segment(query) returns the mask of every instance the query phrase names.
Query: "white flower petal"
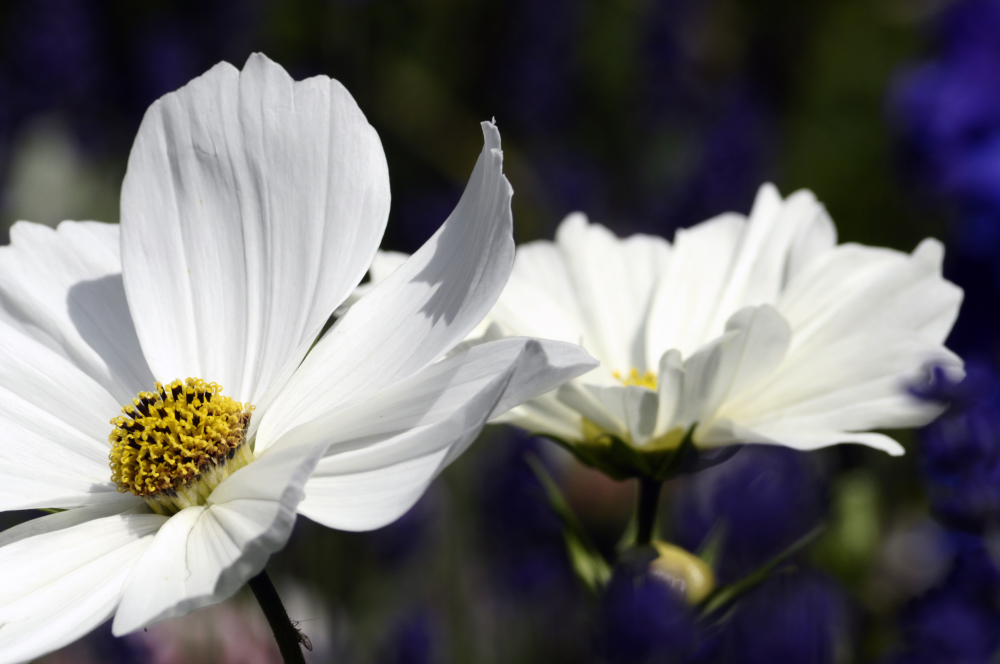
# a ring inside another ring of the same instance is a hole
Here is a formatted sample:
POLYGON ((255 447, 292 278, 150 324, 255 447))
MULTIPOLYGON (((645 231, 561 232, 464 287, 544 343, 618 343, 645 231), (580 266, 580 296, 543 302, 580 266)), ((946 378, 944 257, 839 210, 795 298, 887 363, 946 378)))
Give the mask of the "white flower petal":
POLYGON ((496 323, 508 334, 517 336, 521 335, 577 343, 585 342, 583 319, 563 255, 558 246, 549 241, 538 241, 517 246, 513 269, 503 292, 487 319, 496 323))
POLYGON ((829 218, 812 193, 804 190, 796 192, 783 201, 774 185, 766 184, 760 188, 727 276, 727 284, 716 305, 715 322, 709 326, 710 331, 719 329, 732 313, 744 307, 776 302, 792 270, 801 270, 804 263, 813 259, 824 250, 832 248, 836 237, 829 231, 829 218))
POLYGON ((567 441, 578 440, 582 432, 582 415, 559 401, 554 392, 550 392, 514 408, 490 421, 496 424, 511 424, 535 434, 548 435, 567 441))
POLYGON ((301 513, 311 519, 329 527, 352 531, 372 530, 391 523, 404 514, 417 501, 440 470, 474 441, 501 399, 510 379, 512 371, 497 377, 477 392, 467 393, 465 403, 457 406, 445 417, 419 427, 404 429, 400 433, 374 436, 354 446, 334 446, 334 455, 323 458, 306 487, 306 497, 299 507, 301 513))
MULTIPOLYGON (((85 635, 110 617, 121 598, 122 585, 132 566, 152 540, 154 534, 165 521, 164 517, 148 514, 123 514, 88 521, 68 527, 62 527, 0 547, 0 663, 9 664, 27 661, 57 649, 85 635)), ((63 515, 54 515, 38 521, 56 521, 63 515)))
POLYGON ((918 333, 934 343, 941 344, 952 327, 962 300, 962 290, 942 277, 943 246, 935 240, 924 240, 911 255, 891 250, 854 245, 842 245, 807 266, 789 286, 777 306, 797 331, 793 346, 796 352, 814 353, 846 336, 889 330, 918 333))
POLYGON ((274 449, 286 444, 313 444, 324 439, 332 443, 306 487, 307 496, 299 511, 328 526, 353 530, 375 528, 395 520, 412 505, 440 469, 456 457, 477 437, 487 419, 503 413, 513 406, 544 393, 565 380, 590 369, 594 362, 579 347, 558 342, 523 339, 508 339, 479 345, 451 356, 400 383, 355 404, 293 430, 274 449))
POLYGON ((935 240, 926 240, 909 256, 893 250, 836 244, 836 230, 825 209, 810 192, 800 191, 783 200, 772 185, 762 186, 749 218, 729 213, 677 233, 673 247, 628 258, 639 267, 632 282, 620 260, 602 261, 600 255, 623 256, 626 243, 577 214, 562 224, 557 254, 547 242, 520 248, 509 284, 489 318, 503 334, 544 334, 582 342, 609 365, 560 387, 553 395, 518 408, 503 419, 532 430, 579 442, 592 428, 641 445, 647 437, 649 416, 655 411, 654 438, 696 424, 695 442, 705 446, 747 442, 786 444, 793 447, 858 442, 896 453, 902 449, 889 438, 863 430, 924 424, 940 409, 910 397, 906 388, 929 363, 945 364, 958 376, 962 362, 942 346, 961 303, 962 291, 941 277, 943 249, 935 240), (650 394, 618 384, 613 372, 648 371, 658 359, 655 409, 650 394), (636 297, 657 281, 645 320, 645 338, 632 335, 636 297))
POLYGON ((699 442, 711 424, 720 406, 729 398, 735 397, 767 376, 781 361, 789 346, 791 331, 787 323, 772 306, 763 305, 741 310, 734 314, 727 324, 726 333, 697 353, 684 363, 684 377, 681 398, 674 421, 668 430, 677 427, 686 428, 696 423, 695 440, 699 442))
POLYGON ((859 444, 888 453, 892 456, 902 456, 906 450, 895 440, 885 434, 868 432, 818 431, 811 429, 800 429, 780 427, 772 428, 749 429, 734 425, 729 432, 719 437, 714 437, 710 434, 702 444, 708 446, 730 444, 735 441, 747 443, 775 444, 803 451, 809 451, 840 444, 859 444))
POLYGON ((679 350, 684 357, 689 357, 710 339, 708 329, 713 320, 716 305, 726 284, 726 277, 745 225, 745 217, 735 214, 724 214, 690 228, 677 230, 669 266, 658 285, 651 304, 646 334, 647 356, 651 360, 660 358, 669 349, 679 350))
POLYGON ((354 471, 349 469, 342 471, 333 464, 320 470, 306 485, 307 496, 299 506, 300 514, 327 527, 348 531, 369 531, 390 524, 406 513, 422 495, 444 465, 450 446, 465 448, 479 435, 483 422, 471 422, 464 427, 459 423, 453 424, 449 421, 403 434, 396 443, 403 446, 424 448, 443 445, 434 451, 373 470, 354 471))
POLYGON ((639 386, 594 386, 588 385, 587 389, 614 415, 615 419, 622 423, 631 443, 641 448, 653 435, 657 419, 658 402, 657 393, 647 388, 639 386))
POLYGON ((113 633, 122 635, 167 619, 184 615, 198 608, 218 603, 233 595, 251 578, 263 569, 270 555, 284 546, 294 524, 297 506, 302 497, 302 489, 326 446, 301 446, 267 454, 227 478, 212 493, 206 506, 188 508, 171 517, 133 568, 126 582, 120 606, 113 625, 113 633))
POLYGON ((684 368, 680 352, 676 350, 670 350, 663 354, 660 361, 658 373, 658 384, 657 388, 658 398, 657 417, 654 435, 659 436, 668 432, 673 427, 684 386, 684 368))
POLYGON ((131 153, 122 193, 122 236, 125 287, 143 348, 156 377, 164 381, 195 375, 222 384, 228 396, 260 406, 268 401, 267 391, 298 362, 333 311, 361 280, 380 242, 389 209, 388 170, 378 137, 342 84, 322 76, 296 82, 279 66, 255 53, 241 72, 224 63, 153 104, 146 113, 131 153))
POLYGON ((110 224, 66 221, 56 228, 20 221, 11 228, 11 245, 0 248, 0 319, 57 352, 89 375, 121 404, 131 399, 140 391, 153 388, 153 378, 142 353, 125 297, 119 255, 119 226, 110 224))
POLYGON ((294 429, 269 449, 279 449, 291 445, 331 443, 327 456, 342 453, 342 446, 353 448, 363 446, 369 441, 402 434, 411 429, 423 427, 449 417, 456 411, 467 407, 468 401, 506 375, 504 386, 487 418, 497 417, 515 406, 549 391, 567 380, 591 369, 595 362, 580 347, 561 342, 519 338, 509 338, 476 345, 443 359, 420 372, 377 393, 344 405, 294 429))
MULTIPOLYGON (((624 439, 627 435, 627 429, 624 418, 624 411, 620 402, 605 403, 601 397, 601 387, 577 380, 565 383, 556 390, 556 398, 563 404, 577 412, 584 418, 605 432, 624 439)), ((579 430, 573 438, 577 439, 582 438, 583 430, 579 430)))
POLYGON ((638 234, 621 241, 603 225, 588 223, 584 215, 577 213, 568 217, 560 225, 556 234, 556 243, 563 257, 568 275, 576 294, 584 326, 583 345, 594 352, 608 372, 617 370, 627 374, 633 367, 643 371, 647 369, 644 328, 651 295, 659 274, 666 270, 670 252, 669 244, 661 238, 638 234))
POLYGON ((108 421, 120 411, 120 406, 102 386, 59 353, 5 324, 0 322, 0 509, 20 509, 32 507, 70 507, 101 502, 116 502, 120 497, 110 479, 108 434, 112 428, 108 421))
POLYGON ((369 292, 409 259, 410 255, 400 252, 378 250, 368 270, 369 280, 356 287, 335 313, 339 317, 344 315, 348 309, 369 292))
POLYGON ((727 406, 722 415, 756 430, 779 428, 819 432, 922 426, 939 414, 942 407, 910 395, 906 388, 916 382, 926 365, 932 363, 950 367, 957 373, 961 371, 961 361, 946 349, 915 335, 884 333, 848 337, 826 345, 821 353, 797 354, 789 357, 768 379, 727 406))
POLYGON ((152 512, 141 498, 128 494, 124 494, 121 501, 69 509, 29 520, 0 532, 0 547, 35 536, 68 528, 98 519, 126 513, 151 514, 152 512))
POLYGON ((265 446, 298 424, 307 422, 349 400, 362 398, 417 372, 452 349, 484 318, 505 285, 514 258, 510 207, 511 187, 503 175, 499 133, 493 123, 482 123, 485 144, 463 196, 446 222, 419 251, 350 309, 316 345, 261 421, 257 441, 265 446))

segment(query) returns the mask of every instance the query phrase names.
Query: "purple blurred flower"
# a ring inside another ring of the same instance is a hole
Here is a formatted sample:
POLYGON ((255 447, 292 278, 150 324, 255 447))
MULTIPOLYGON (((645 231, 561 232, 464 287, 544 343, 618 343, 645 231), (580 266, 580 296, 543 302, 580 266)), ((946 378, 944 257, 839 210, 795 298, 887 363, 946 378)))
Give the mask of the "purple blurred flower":
POLYGON ((853 618, 848 596, 832 579, 814 571, 786 572, 777 573, 740 600, 724 625, 717 653, 721 661, 730 664, 773 664, 780 662, 803 664, 831 664, 842 660, 843 654, 851 651, 853 636, 853 618))
POLYGON ((910 155, 909 164, 916 180, 955 202, 963 209, 1000 208, 1000 88, 995 83, 1000 75, 1000 47, 996 36, 1000 33, 1000 0, 966 0, 954 4, 943 16, 938 32, 940 57, 913 69, 903 75, 892 93, 890 105, 901 126, 910 155))
POLYGON ((997 601, 1000 588, 1000 573, 980 539, 968 537, 958 542, 959 548, 951 573, 943 584, 910 603, 900 615, 900 625, 903 641, 903 647, 886 661, 894 664, 935 664, 939 662, 957 662, 963 664, 989 664, 1000 646, 1000 606, 997 601))
POLYGON ((549 134, 565 128, 576 106, 574 91, 576 61, 577 29, 583 9, 581 3, 571 0, 550 0, 543 2, 528 0, 518 0, 505 6, 504 14, 507 22, 502 48, 504 55, 498 67, 497 89, 502 93, 497 105, 502 118, 509 118, 515 123, 515 127, 531 135, 549 134))
POLYGON ((726 211, 749 209, 772 156, 772 147, 776 142, 776 126, 770 110, 762 98, 748 85, 742 85, 731 93, 718 119, 707 129, 700 148, 700 154, 693 173, 683 188, 683 194, 673 205, 669 215, 675 226, 688 226, 726 211))
POLYGON ((674 541, 691 552, 708 543, 709 537, 718 534, 723 540, 715 570, 721 583, 728 583, 737 580, 764 564, 800 539, 817 526, 826 508, 826 493, 824 485, 808 454, 781 447, 748 445, 729 461, 686 478, 674 502, 674 541))
POLYGON ((98 23, 93 3, 83 0, 39 0, 18 4, 10 24, 12 33, 8 38, 11 67, 17 82, 17 92, 25 112, 38 112, 56 105, 86 103, 101 95, 98 90, 103 74, 99 45, 98 23))
POLYGON ((371 551, 380 562, 388 566, 398 566, 404 564, 425 548, 432 528, 439 514, 439 497, 433 485, 408 512, 396 521, 384 527, 366 534, 365 538, 371 551))
POLYGON ((539 441, 511 429, 504 432, 509 438, 498 450, 497 456, 483 469, 479 494, 484 543, 500 588, 505 592, 532 595, 543 593, 548 596, 547 606, 538 606, 539 609, 554 610, 556 602, 550 593, 554 591, 564 596, 575 587, 575 580, 567 558, 560 520, 548 503, 540 483, 526 460, 526 455, 533 454, 542 459, 539 441))
POLYGON ((635 575, 628 569, 618 568, 603 595, 600 609, 599 650, 608 661, 617 664, 664 664, 683 661, 697 650, 699 636, 693 612, 672 588, 654 575, 647 574, 635 575))
POLYGON ((391 630, 386 641, 387 646, 379 660, 380 664, 432 664, 441 660, 440 653, 440 636, 431 615, 426 611, 417 611, 399 618, 391 630))
POLYGON ((571 212, 582 211, 599 221, 606 214, 608 207, 607 179, 593 156, 583 150, 575 149, 553 149, 547 154, 536 159, 534 165, 538 174, 547 207, 552 212, 551 217, 553 228, 546 235, 550 236, 555 224, 571 212))
POLYGON ((442 185, 435 187, 429 187, 403 192, 394 202, 392 212, 395 216, 390 223, 387 237, 389 242, 394 249, 408 253, 413 253, 437 231, 454 209, 462 194, 462 189, 451 185, 442 185))
POLYGON ((203 71, 204 63, 191 42, 192 35, 186 34, 182 25, 166 16, 157 15, 150 18, 134 37, 134 66, 135 93, 129 104, 142 112, 150 104, 163 95, 181 87, 203 71))
POLYGON ((921 463, 930 495, 933 513, 946 525, 976 532, 1000 525, 1000 376, 990 364, 980 361, 970 361, 967 366, 967 377, 959 383, 951 381, 940 370, 936 370, 932 381, 927 385, 914 388, 914 393, 922 397, 950 403, 951 407, 942 417, 921 431, 920 438, 921 463))

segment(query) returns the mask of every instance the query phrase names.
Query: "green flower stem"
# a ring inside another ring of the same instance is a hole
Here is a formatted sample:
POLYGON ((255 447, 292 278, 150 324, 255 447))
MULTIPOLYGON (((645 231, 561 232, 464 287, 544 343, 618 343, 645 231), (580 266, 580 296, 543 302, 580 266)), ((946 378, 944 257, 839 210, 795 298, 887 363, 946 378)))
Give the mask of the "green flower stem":
POLYGON ((306 664, 302 648, 303 636, 291 622, 276 590, 266 571, 262 570, 257 576, 251 579, 248 583, 264 614, 271 628, 279 648, 280 653, 285 664, 306 664))
POLYGON ((650 545, 654 534, 661 492, 662 482, 644 477, 638 478, 637 523, 635 546, 639 547, 650 545))

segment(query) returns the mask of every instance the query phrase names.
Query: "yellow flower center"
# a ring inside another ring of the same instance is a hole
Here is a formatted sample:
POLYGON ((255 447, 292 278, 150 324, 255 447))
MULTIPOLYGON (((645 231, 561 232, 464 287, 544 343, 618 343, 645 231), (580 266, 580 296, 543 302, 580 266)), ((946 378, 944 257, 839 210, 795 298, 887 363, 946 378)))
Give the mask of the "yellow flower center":
MULTIPOLYGON (((593 445, 603 446, 608 444, 612 436, 620 437, 624 442, 650 452, 661 452, 676 448, 685 438, 687 431, 682 428, 675 428, 655 438, 645 441, 633 441, 628 431, 621 430, 609 432, 596 423, 584 417, 582 421, 582 430, 581 434, 584 442, 593 445)), ((659 388, 656 374, 650 370, 640 373, 638 369, 633 367, 626 376, 617 370, 612 373, 613 377, 624 386, 639 386, 655 391, 659 388)))
POLYGON ((155 392, 140 392, 133 401, 122 408, 123 414, 110 421, 116 427, 109 437, 111 445, 110 468, 119 492, 130 492, 145 499, 157 513, 168 515, 190 506, 204 504, 212 490, 227 476, 253 460, 246 434, 253 406, 237 402, 221 394, 222 387, 193 377, 163 385, 157 382, 155 392))
POLYGON ((637 368, 632 368, 628 375, 623 376, 621 372, 617 371, 613 372, 613 377, 625 386, 639 386, 648 388, 655 391, 658 385, 656 375, 650 371, 640 374, 637 368))

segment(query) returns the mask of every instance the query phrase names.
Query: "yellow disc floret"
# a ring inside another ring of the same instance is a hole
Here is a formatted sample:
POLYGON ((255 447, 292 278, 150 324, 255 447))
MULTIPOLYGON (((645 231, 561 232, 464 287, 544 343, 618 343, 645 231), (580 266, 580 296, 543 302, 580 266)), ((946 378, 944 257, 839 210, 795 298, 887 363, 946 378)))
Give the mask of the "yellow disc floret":
POLYGON ((253 407, 222 395, 220 385, 193 378, 187 378, 166 384, 156 383, 155 392, 142 392, 122 409, 123 414, 110 421, 115 427, 109 438, 112 447, 110 455, 112 478, 120 492, 130 492, 152 503, 165 499, 179 509, 190 504, 199 504, 198 494, 206 494, 234 468, 228 468, 230 461, 236 459, 240 467, 253 458, 246 444, 246 432, 253 407), (195 486, 200 479, 210 479, 210 486, 195 486))
POLYGON ((623 376, 621 372, 617 371, 613 372, 613 377, 626 386, 636 386, 645 387, 655 391, 657 388, 657 379, 656 374, 650 371, 640 374, 637 368, 632 368, 628 375, 623 376))

